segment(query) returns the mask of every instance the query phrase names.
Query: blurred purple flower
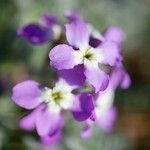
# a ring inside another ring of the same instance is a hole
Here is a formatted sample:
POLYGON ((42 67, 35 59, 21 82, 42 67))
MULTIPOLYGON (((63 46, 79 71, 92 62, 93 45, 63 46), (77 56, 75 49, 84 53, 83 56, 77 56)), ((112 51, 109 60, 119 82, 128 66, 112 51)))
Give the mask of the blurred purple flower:
POLYGON ((47 42, 49 42, 57 38, 59 38, 59 37, 61 33, 61 27, 57 22, 57 18, 52 15, 48 13, 46 13, 40 18, 40 22, 38 23, 31 23, 24 26, 18 29, 17 33, 18 35, 19 36, 24 38, 29 42, 33 44, 43 44, 47 42))
POLYGON ((115 94, 115 91, 118 86, 121 86, 121 88, 125 89, 129 87, 130 85, 130 80, 129 76, 126 72, 122 66, 116 66, 113 71, 111 75, 109 84, 106 90, 102 92, 99 92, 99 95, 97 96, 96 103, 96 117, 97 123, 103 130, 107 131, 111 131, 113 127, 114 123, 116 119, 116 115, 117 115, 116 109, 113 105, 114 98, 115 94))
MULTIPOLYGON (((102 91, 97 94, 96 93, 95 108, 93 112, 93 115, 95 119, 96 124, 100 127, 103 131, 108 132, 112 131, 114 124, 116 120, 117 115, 117 111, 113 103, 114 101, 115 91, 118 86, 119 86, 123 89, 126 89, 130 87, 131 81, 129 76, 121 64, 117 66, 116 66, 113 71, 110 77, 110 81, 108 86, 106 90, 104 91, 102 91)), ((91 133, 93 122, 91 119, 89 119, 84 122, 83 128, 81 131, 81 137, 86 138, 88 138, 91 134, 91 133)))
POLYGON ((89 31, 86 23, 82 21, 76 20, 71 23, 66 25, 66 34, 67 40, 71 46, 64 44, 62 44, 58 45, 51 50, 49 54, 50 62, 51 65, 59 70, 68 69, 74 69, 74 67, 82 63, 84 67, 83 70, 85 76, 87 81, 95 88, 95 92, 97 92, 106 88, 108 83, 109 77, 106 73, 99 68, 99 64, 108 64, 112 66, 115 65, 116 61, 120 56, 118 53, 118 47, 112 42, 106 42, 101 45, 97 48, 94 48, 89 45, 90 32, 89 31))
POLYGON ((50 41, 52 38, 52 31, 49 29, 45 27, 40 25, 41 24, 34 23, 30 23, 32 24, 29 24, 25 26, 21 27, 23 28, 18 29, 17 34, 22 37, 26 39, 29 42, 33 44, 40 44, 50 41))
POLYGON ((62 114, 62 110, 68 110, 72 112, 75 119, 79 121, 82 121, 88 119, 92 113, 92 112, 94 108, 93 103, 93 99, 91 95, 87 93, 83 93, 79 94, 76 95, 72 94, 73 87, 67 84, 64 80, 60 79, 56 84, 54 88, 50 89, 46 87, 45 88, 41 87, 41 85, 34 81, 29 80, 18 84, 13 88, 12 100, 18 105, 24 108, 29 109, 34 109, 32 113, 21 119, 20 124, 21 127, 26 130, 31 130, 35 128, 40 136, 43 137, 47 136, 51 136, 61 131, 62 128, 64 123, 62 114))

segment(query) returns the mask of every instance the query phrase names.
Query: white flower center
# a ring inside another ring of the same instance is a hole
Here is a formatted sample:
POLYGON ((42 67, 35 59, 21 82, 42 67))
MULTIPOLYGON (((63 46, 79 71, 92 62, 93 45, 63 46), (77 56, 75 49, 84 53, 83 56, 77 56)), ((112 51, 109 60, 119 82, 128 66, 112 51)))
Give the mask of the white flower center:
POLYGON ((100 51, 100 50, 95 49, 91 47, 89 48, 84 48, 77 51, 75 51, 75 59, 76 63, 80 64, 84 64, 87 68, 94 68, 98 67, 98 63, 102 61, 103 59, 103 55, 100 51))
POLYGON ((41 98, 42 102, 46 103, 49 109, 49 110, 57 112, 61 110, 62 109, 68 109, 72 106, 73 102, 73 94, 71 93, 72 89, 67 83, 61 80, 61 81, 58 82, 53 89, 50 89, 46 87, 42 94, 41 98))

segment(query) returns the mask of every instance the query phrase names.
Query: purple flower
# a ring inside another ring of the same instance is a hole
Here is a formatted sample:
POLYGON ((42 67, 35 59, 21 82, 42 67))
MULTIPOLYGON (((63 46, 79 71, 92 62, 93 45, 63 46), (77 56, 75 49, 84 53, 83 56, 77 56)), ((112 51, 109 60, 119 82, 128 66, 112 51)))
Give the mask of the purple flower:
POLYGON ((74 67, 82 64, 83 65, 83 69, 84 75, 81 76, 85 76, 87 81, 95 88, 95 92, 97 92, 106 88, 108 83, 109 77, 106 73, 99 68, 99 64, 108 64, 112 66, 116 65, 116 61, 121 57, 118 53, 118 47, 112 42, 106 42, 101 45, 97 48, 94 48, 89 45, 90 32, 86 24, 82 21, 76 20, 71 23, 66 25, 66 33, 67 41, 68 41, 70 45, 64 44, 63 44, 58 45, 52 49, 49 54, 50 62, 51 65, 59 70, 68 69, 74 69, 74 67))
POLYGON ((117 113, 116 109, 113 104, 115 93, 116 88, 119 86, 124 89, 129 87, 130 85, 130 80, 129 76, 121 65, 115 67, 111 75, 109 84, 106 90, 99 93, 96 99, 96 105, 95 109, 96 119, 97 124, 105 131, 110 131, 113 129, 114 121, 115 123, 117 113))
POLYGON ((40 44, 50 41, 52 38, 52 31, 43 26, 42 26, 39 24, 35 23, 31 23, 31 24, 26 25, 23 27, 19 29, 18 28, 17 34, 22 37, 26 39, 29 42, 33 44, 40 44))
POLYGON ((46 13, 43 15, 42 16, 40 20, 40 23, 31 23, 24 26, 18 29, 17 33, 19 36, 24 38, 29 42, 33 44, 43 44, 47 42, 49 42, 57 38, 59 38, 59 37, 61 33, 61 28, 58 24, 56 18, 50 14, 46 13))
POLYGON ((62 128, 64 123, 63 119, 62 110, 68 110, 72 112, 75 119, 79 121, 85 120, 90 117, 94 108, 93 104, 93 100, 92 96, 87 93, 83 93, 79 94, 76 95, 72 94, 73 86, 68 85, 64 80, 60 79, 56 84, 54 88, 52 89, 45 87, 41 87, 41 85, 34 81, 29 80, 18 84, 13 88, 12 100, 18 105, 24 108, 29 109, 35 109, 31 112, 32 113, 21 119, 20 124, 21 127, 26 130, 31 130, 35 128, 41 137, 50 136, 54 135, 60 132, 62 128))
MULTIPOLYGON (((106 90, 104 91, 99 92, 95 97, 95 107, 93 113, 94 119, 96 123, 103 131, 108 132, 112 131, 117 115, 117 111, 113 103, 114 101, 115 91, 118 86, 121 86, 121 88, 125 89, 129 87, 131 83, 129 75, 127 73, 121 64, 117 64, 119 65, 115 67, 110 77, 110 81, 108 86, 106 90)), ((94 122, 91 120, 94 120, 90 118, 84 122, 83 128, 81 131, 81 137, 86 138, 88 138, 91 134, 92 127, 94 122)))

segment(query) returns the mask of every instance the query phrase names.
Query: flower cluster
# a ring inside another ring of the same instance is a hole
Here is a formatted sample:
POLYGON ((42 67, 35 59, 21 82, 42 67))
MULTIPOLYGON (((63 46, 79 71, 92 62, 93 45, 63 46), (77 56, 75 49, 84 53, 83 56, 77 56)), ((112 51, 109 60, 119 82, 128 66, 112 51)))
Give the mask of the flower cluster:
POLYGON ((21 119, 20 124, 21 127, 26 130, 31 130, 36 129, 43 142, 52 144, 59 141, 65 123, 64 118, 64 112, 68 111, 76 121, 82 123, 83 127, 81 131, 81 137, 87 138, 90 135, 93 124, 96 123, 99 127, 105 131, 111 131, 117 114, 117 111, 113 103, 116 88, 119 86, 124 89, 128 88, 130 84, 130 79, 122 64, 121 47, 121 43, 125 36, 124 32, 118 27, 111 26, 106 31, 103 35, 102 35, 89 24, 84 21, 77 13, 69 11, 64 14, 68 21, 64 26, 60 25, 55 17, 47 13, 43 15, 38 23, 32 23, 23 27, 18 30, 18 35, 24 38, 33 44, 41 44, 48 42, 59 41, 60 38, 65 37, 64 43, 58 44, 51 49, 49 53, 50 66, 55 68, 57 70, 58 80, 53 88, 44 87, 35 81, 32 80, 24 81, 18 84, 13 88, 12 99, 16 104, 26 109, 33 110, 30 114, 21 119))

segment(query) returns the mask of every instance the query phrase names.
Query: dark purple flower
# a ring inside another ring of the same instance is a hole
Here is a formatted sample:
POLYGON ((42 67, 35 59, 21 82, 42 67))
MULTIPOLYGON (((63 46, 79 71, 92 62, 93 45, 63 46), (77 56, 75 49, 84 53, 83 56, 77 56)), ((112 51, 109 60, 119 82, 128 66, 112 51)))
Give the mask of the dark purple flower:
POLYGON ((53 31, 45 27, 40 25, 40 24, 35 23, 31 23, 31 24, 26 25, 19 29, 18 28, 17 34, 22 37, 26 39, 29 42, 33 44, 41 44, 47 42, 49 42, 53 37, 52 32, 53 31))
POLYGON ((30 23, 18 29, 17 33, 19 36, 24 38, 29 42, 33 44, 43 44, 59 38, 62 31, 61 27, 58 23, 56 17, 55 17, 49 13, 45 13, 40 19, 39 23, 30 23))

